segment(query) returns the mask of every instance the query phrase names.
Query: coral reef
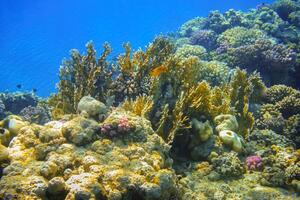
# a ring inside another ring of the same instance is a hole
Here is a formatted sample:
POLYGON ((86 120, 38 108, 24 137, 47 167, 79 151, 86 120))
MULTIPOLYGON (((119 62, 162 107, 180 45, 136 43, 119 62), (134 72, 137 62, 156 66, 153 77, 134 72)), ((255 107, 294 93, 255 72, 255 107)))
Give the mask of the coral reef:
MULTIPOLYGON (((116 109, 110 113, 103 123, 99 124, 92 119, 87 119, 79 115, 67 121, 53 121, 43 126, 36 127, 29 125, 21 129, 7 149, 10 164, 3 169, 3 176, 0 181, 0 197, 4 199, 12 197, 19 199, 29 198, 34 199, 100 199, 135 199, 141 197, 148 199, 171 199, 177 195, 176 177, 171 167, 172 161, 168 156, 169 146, 158 136, 152 130, 149 121, 121 109, 116 109), (113 137, 108 136, 101 128, 104 124, 114 124, 118 124, 115 130, 118 134, 113 137)), ((7 157, 1 146, 1 160, 7 157)))
POLYGON ((16 92, 14 93, 0 93, 0 119, 2 119, 9 115, 10 114, 18 114, 22 111, 21 110, 29 106, 36 107, 39 101, 38 97, 33 94, 34 93, 29 93, 25 92, 25 93, 20 92, 16 92))
POLYGON ((228 66, 244 68, 250 71, 259 71, 263 76, 264 81, 269 85, 276 84, 288 84, 293 86, 300 87, 297 81, 300 72, 298 55, 300 50, 296 47, 299 43, 299 18, 297 14, 300 10, 299 2, 296 0, 279 0, 271 5, 262 5, 247 12, 238 11, 231 9, 223 13, 217 11, 213 11, 205 18, 196 18, 189 21, 182 26, 175 37, 175 40, 189 40, 191 45, 200 45, 205 47, 209 56, 207 61, 220 61, 225 62, 228 66))
POLYGON ((124 44, 124 52, 115 59, 110 58, 111 49, 108 43, 104 43, 104 49, 98 58, 92 43, 86 43, 86 54, 80 54, 78 50, 72 50, 69 59, 63 61, 59 71, 58 91, 45 101, 30 93, 0 93, 0 170, 0 199, 57 199, 150 200, 213 199, 218 200, 277 199, 298 200, 300 188, 300 89, 299 79, 300 75, 299 20, 300 5, 299 0, 277 0, 271 5, 263 4, 247 12, 238 11, 231 9, 225 12, 213 11, 205 18, 198 17, 183 24, 175 34, 156 37, 147 47, 133 51, 129 43, 124 44))

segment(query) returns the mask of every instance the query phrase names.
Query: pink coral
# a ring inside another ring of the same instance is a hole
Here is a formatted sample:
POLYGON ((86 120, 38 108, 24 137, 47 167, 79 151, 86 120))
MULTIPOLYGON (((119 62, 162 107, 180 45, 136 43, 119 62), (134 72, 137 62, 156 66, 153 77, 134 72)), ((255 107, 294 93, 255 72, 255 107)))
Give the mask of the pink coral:
POLYGON ((121 133, 126 133, 130 131, 131 127, 127 118, 125 117, 123 117, 119 119, 117 123, 110 124, 106 123, 102 124, 101 127, 101 133, 102 133, 111 137, 113 137, 121 133))
POLYGON ((107 124, 103 124, 101 127, 101 132, 105 134, 108 134, 112 128, 111 125, 107 124))
POLYGON ((258 170, 262 168, 262 158, 260 156, 254 155, 255 156, 250 156, 246 158, 246 164, 248 169, 251 170, 258 170))
POLYGON ((122 133, 127 132, 131 129, 130 128, 129 122, 127 118, 123 117, 124 118, 119 119, 118 128, 117 127, 118 132, 124 132, 122 133))

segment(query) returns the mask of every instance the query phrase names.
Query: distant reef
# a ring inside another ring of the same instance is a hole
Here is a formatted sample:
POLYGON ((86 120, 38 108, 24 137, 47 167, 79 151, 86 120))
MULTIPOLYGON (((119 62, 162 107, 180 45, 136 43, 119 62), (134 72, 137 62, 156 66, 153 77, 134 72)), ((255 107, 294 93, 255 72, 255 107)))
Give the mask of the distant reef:
POLYGON ((32 93, 0 93, 0 199, 87 200, 91 199, 106 200, 272 200, 291 200, 300 199, 300 48, 300 0, 277 0, 271 5, 261 5, 248 12, 230 10, 224 13, 213 11, 205 18, 198 17, 183 24, 177 32, 164 36, 158 36, 143 50, 132 51, 130 43, 124 44, 124 52, 115 60, 108 59, 112 49, 108 43, 104 43, 102 52, 97 56, 92 42, 86 43, 86 53, 80 54, 78 50, 71 50, 69 58, 63 61, 59 71, 58 92, 43 100, 32 93))

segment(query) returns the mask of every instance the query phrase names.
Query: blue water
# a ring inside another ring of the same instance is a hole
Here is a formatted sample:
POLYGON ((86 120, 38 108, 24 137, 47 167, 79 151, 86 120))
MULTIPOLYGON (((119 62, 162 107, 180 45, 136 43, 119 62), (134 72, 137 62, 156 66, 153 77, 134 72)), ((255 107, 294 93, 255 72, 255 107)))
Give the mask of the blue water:
POLYGON ((212 10, 216 10, 225 11, 231 8, 245 10, 252 8, 261 3, 270 3, 273 1, 250 0, 143 0, 66 0, 0 0, 0 91, 12 91, 16 90, 16 84, 22 84, 22 90, 30 90, 35 87, 38 91, 37 94, 43 96, 48 96, 51 92, 55 92, 55 84, 58 80, 57 75, 61 61, 64 57, 68 57, 69 50, 73 48, 78 48, 82 53, 84 50, 84 46, 87 41, 93 40, 98 51, 101 51, 101 46, 104 41, 109 41, 114 49, 113 56, 122 51, 122 43, 130 41, 134 48, 143 47, 149 43, 157 34, 174 31, 184 22, 196 16, 206 16, 212 10))

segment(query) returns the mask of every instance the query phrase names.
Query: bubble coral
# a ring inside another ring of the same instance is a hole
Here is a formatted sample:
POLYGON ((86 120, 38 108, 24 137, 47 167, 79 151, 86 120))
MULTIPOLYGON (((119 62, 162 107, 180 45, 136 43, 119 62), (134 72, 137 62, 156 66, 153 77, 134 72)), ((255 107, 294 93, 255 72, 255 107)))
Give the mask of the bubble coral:
POLYGON ((262 162, 262 158, 259 156, 255 155, 253 156, 248 156, 246 159, 246 165, 249 170, 257 170, 261 169, 263 164, 262 162))

